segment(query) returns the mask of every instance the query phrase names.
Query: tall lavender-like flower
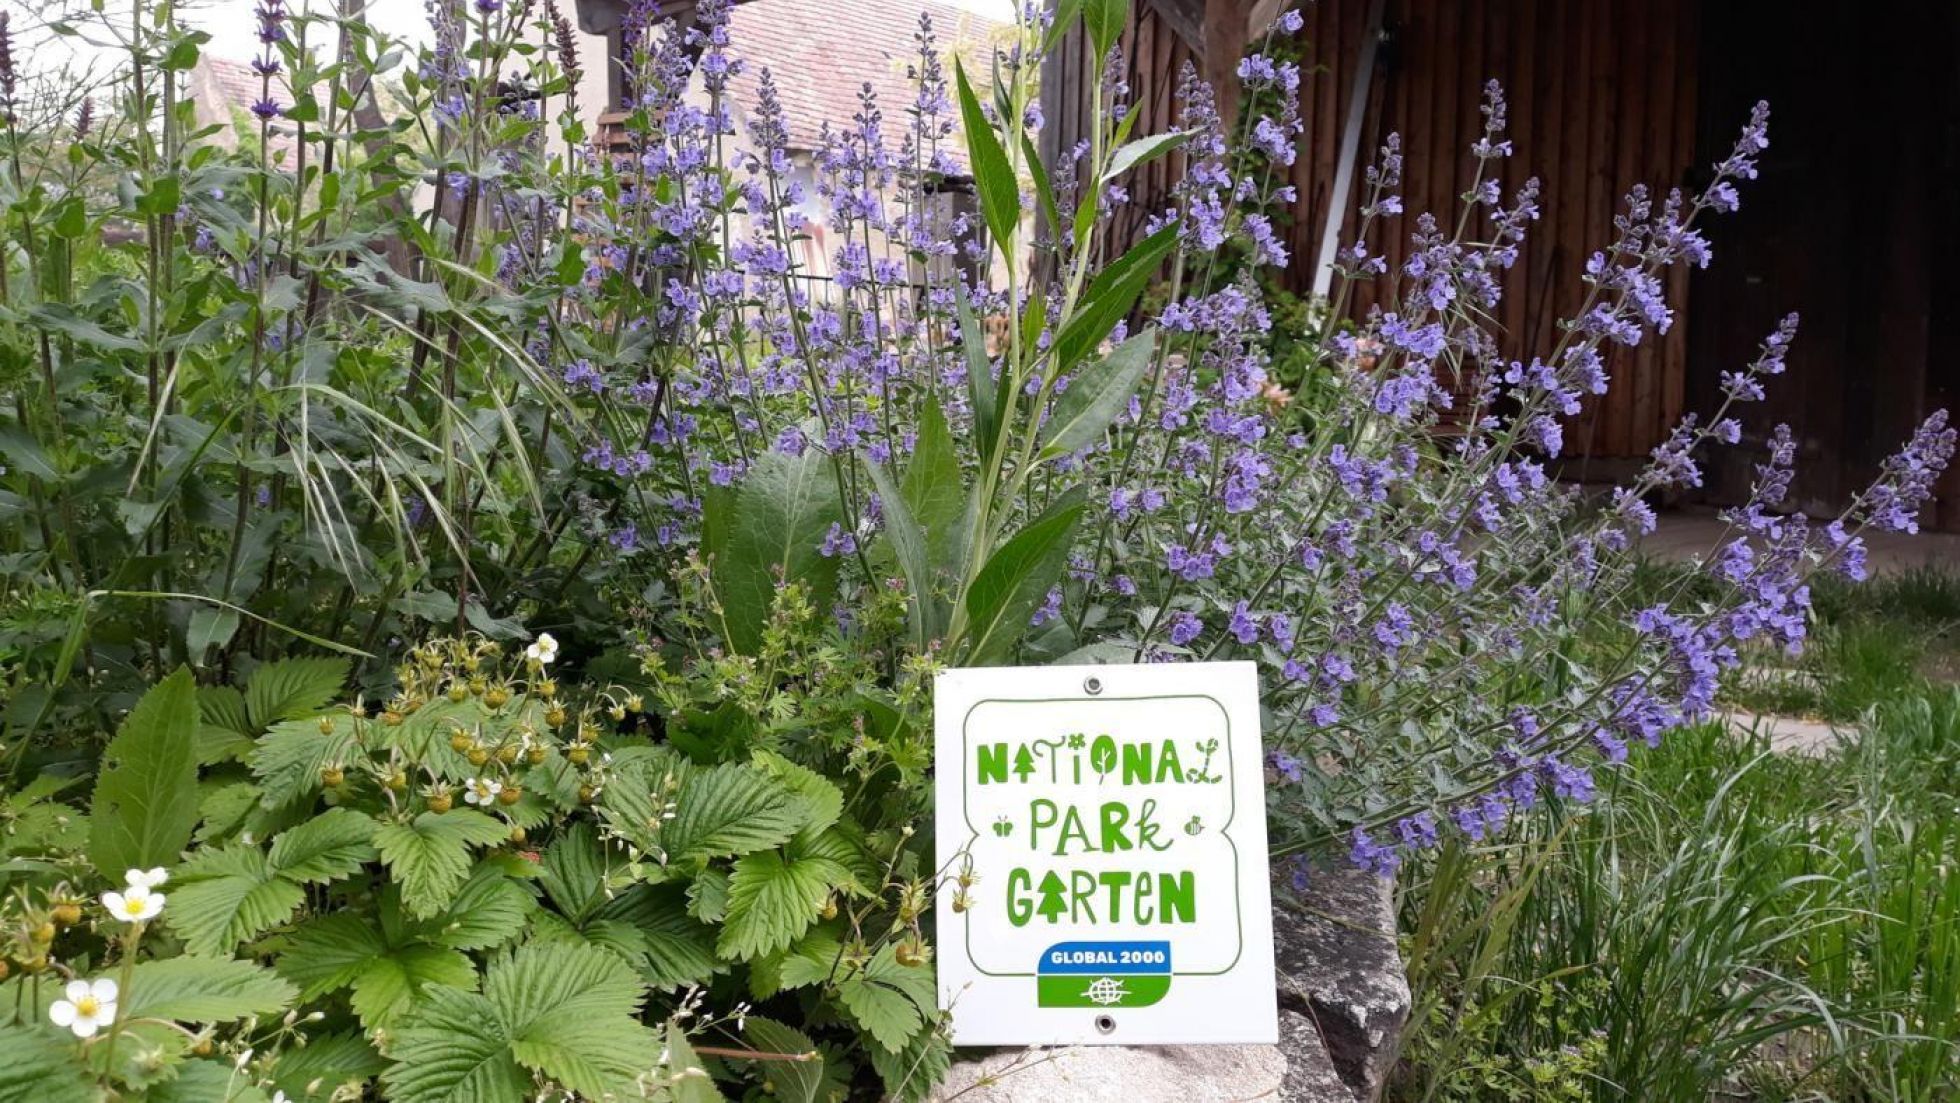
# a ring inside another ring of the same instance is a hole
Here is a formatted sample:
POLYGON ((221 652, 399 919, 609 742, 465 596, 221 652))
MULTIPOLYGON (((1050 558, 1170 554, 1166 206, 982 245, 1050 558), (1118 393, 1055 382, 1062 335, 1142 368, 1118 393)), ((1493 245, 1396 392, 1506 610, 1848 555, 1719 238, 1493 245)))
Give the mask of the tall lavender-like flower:
POLYGON ((0 11, 0 122, 11 123, 14 119, 14 110, 18 79, 14 56, 10 11, 0 11))
POLYGON ((1950 426, 1948 410, 1939 410, 1926 419, 1903 448, 1885 461, 1879 479, 1862 496, 1862 512, 1866 522, 1882 531, 1913 533, 1918 531, 1917 512, 1932 495, 1934 484, 1953 458, 1956 446, 1956 430, 1950 426))

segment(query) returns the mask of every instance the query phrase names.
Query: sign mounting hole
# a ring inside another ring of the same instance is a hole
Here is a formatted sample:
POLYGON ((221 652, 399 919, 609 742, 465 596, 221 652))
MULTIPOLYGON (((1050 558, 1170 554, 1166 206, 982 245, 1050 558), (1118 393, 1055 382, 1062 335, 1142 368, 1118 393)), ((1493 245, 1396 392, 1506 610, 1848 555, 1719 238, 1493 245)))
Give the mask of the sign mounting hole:
POLYGON ((1090 676, 1084 680, 1083 687, 1086 693, 1090 695, 1097 695, 1101 693, 1103 687, 1100 679, 1094 676, 1090 676))
POLYGON ((1094 1024, 1097 1031, 1105 1035, 1112 1034, 1117 1026, 1113 1016, 1106 1013, 1095 1017, 1094 1024))

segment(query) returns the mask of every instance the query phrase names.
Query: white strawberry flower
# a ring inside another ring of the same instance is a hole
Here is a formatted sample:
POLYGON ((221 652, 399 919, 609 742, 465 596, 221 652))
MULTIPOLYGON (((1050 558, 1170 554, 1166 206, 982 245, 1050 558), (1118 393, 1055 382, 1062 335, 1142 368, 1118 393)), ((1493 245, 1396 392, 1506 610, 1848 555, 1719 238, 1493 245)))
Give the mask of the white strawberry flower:
POLYGON ((525 648, 525 658, 540 665, 547 665, 555 661, 559 645, 555 638, 550 633, 540 633, 533 642, 525 648))
POLYGON ((86 1039, 95 1035, 101 1027, 115 1020, 119 990, 114 979, 102 978, 92 981, 76 979, 65 986, 64 997, 50 1005, 49 1016, 56 1025, 70 1029, 77 1037, 86 1039))
POLYGON ((101 901, 104 907, 117 919, 130 923, 142 922, 153 918, 161 912, 166 896, 153 892, 150 888, 131 885, 126 892, 111 891, 103 894, 101 901))
POLYGON ((489 778, 471 778, 464 781, 465 792, 464 797, 466 803, 473 805, 487 805, 493 802, 503 790, 502 782, 489 778))
POLYGON ((126 883, 130 888, 153 889, 168 881, 168 873, 163 867, 157 867, 147 870, 131 869, 126 872, 126 883))

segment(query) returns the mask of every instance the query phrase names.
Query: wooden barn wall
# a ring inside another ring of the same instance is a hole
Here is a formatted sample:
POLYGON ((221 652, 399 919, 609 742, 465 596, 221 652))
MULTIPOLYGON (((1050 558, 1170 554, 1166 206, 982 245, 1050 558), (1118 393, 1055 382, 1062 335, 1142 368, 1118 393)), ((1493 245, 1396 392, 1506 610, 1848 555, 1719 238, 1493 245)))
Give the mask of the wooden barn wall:
MULTIPOLYGON (((1586 257, 1611 241, 1613 215, 1628 186, 1639 181, 1661 190, 1686 182, 1695 150, 1697 22, 1692 0, 1387 0, 1384 23, 1387 34, 1368 93, 1361 152, 1364 166, 1391 130, 1405 139, 1405 215, 1369 246, 1399 264, 1417 212, 1430 211, 1452 226, 1476 167, 1468 147, 1481 131, 1481 87, 1492 77, 1504 84, 1510 104, 1510 135, 1518 152, 1500 170, 1506 194, 1534 174, 1544 182, 1541 220, 1532 227, 1520 263, 1504 278, 1505 299, 1497 315, 1507 356, 1547 353, 1557 341, 1556 320, 1575 314, 1586 289, 1578 278, 1586 257)), ((1350 87, 1369 13, 1369 0, 1320 0, 1307 6, 1300 44, 1309 71, 1300 103, 1306 125, 1293 180, 1300 197, 1287 231, 1294 262, 1288 277, 1298 291, 1310 287, 1334 179, 1350 87)), ((1570 454, 1610 460, 1644 456, 1684 411, 1685 325, 1678 322, 1668 336, 1613 355, 1610 394, 1588 406, 1566 431, 1570 454)), ((1172 37, 1145 4, 1126 44, 1131 89, 1143 112, 1136 134, 1173 127, 1177 67, 1195 51, 1172 37)), ((1051 148, 1063 148, 1081 134, 1086 107, 1087 52, 1071 42, 1043 73, 1051 148)), ((1145 211, 1183 167, 1169 158, 1131 187, 1145 211)), ((1671 292, 1685 315, 1685 274, 1676 274, 1671 292)), ((1355 232, 1352 197, 1343 242, 1355 232)), ((1353 307, 1362 313, 1375 301, 1365 293, 1353 307)))
MULTIPOLYGON (((1176 127, 1178 75, 1186 65, 1197 66, 1201 59, 1165 16, 1149 3, 1138 3, 1122 42, 1123 82, 1128 88, 1130 109, 1140 114, 1132 132, 1137 137, 1166 131, 1176 127)), ((1088 120, 1094 83, 1101 78, 1101 68, 1078 25, 1067 33, 1045 62, 1042 77, 1044 126, 1039 139, 1045 164, 1057 165, 1061 154, 1088 140, 1088 120)), ((1139 236, 1145 219, 1168 206, 1170 189, 1183 172, 1182 157, 1161 158, 1135 171, 1125 183, 1133 200, 1121 214, 1110 240, 1124 242, 1139 236)))

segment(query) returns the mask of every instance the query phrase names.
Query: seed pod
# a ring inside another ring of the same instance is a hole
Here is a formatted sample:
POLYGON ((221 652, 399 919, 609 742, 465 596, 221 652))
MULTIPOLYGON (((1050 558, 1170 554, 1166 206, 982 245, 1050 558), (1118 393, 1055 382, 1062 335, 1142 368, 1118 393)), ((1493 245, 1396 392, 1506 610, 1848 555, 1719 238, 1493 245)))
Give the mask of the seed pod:
POLYGON ((43 922, 34 928, 30 934, 30 938, 33 943, 40 946, 45 946, 52 943, 58 931, 52 922, 43 922))
POLYGON ((541 765, 546 759, 548 753, 546 748, 541 745, 534 745, 526 751, 526 758, 530 765, 541 765))
POLYGON ((566 723, 568 716, 566 710, 561 706, 555 706, 547 712, 545 719, 548 725, 555 727, 560 727, 566 723))
POLYGON ((481 766, 489 760, 489 752, 481 746, 473 746, 466 754, 467 761, 474 766, 481 766))
POLYGON ((916 938, 909 938, 900 942, 895 949, 895 960, 901 965, 909 967, 916 967, 924 964, 926 960, 926 955, 924 947, 916 938))
POLYGON ((457 728, 452 731, 449 742, 450 748, 458 753, 463 753, 469 750, 474 741, 472 737, 462 728, 457 728))
POLYGON ((345 781, 345 775, 343 769, 337 766, 328 766, 322 769, 321 776, 323 784, 329 788, 337 788, 345 781))
POLYGON ((492 686, 484 693, 484 703, 493 710, 502 708, 509 700, 509 691, 501 686, 492 686))
POLYGON ((335 728, 335 724, 332 718, 327 716, 321 716, 317 723, 317 727, 321 735, 333 735, 335 728))
POLYGON ((590 758, 590 749, 583 745, 575 745, 566 750, 566 758, 575 765, 584 765, 590 758))
POLYGON ((822 919, 827 920, 836 918, 839 912, 839 907, 836 899, 834 895, 826 898, 820 914, 822 919))
POLYGON ((468 689, 464 684, 457 682, 452 682, 447 689, 447 698, 453 703, 460 703, 468 698, 468 689))
POLYGON ((507 765, 514 764, 520 752, 517 746, 509 744, 505 744, 498 747, 496 751, 496 757, 500 763, 507 765))
POLYGON ((65 902, 55 905, 51 910, 51 919, 59 926, 72 926, 81 921, 82 915, 81 908, 76 904, 69 902, 65 902))
POLYGON ((450 810, 453 804, 453 797, 448 792, 440 792, 431 796, 428 802, 430 811, 439 814, 445 813, 450 810))
POLYGON ((521 798, 523 794, 521 787, 514 785, 506 787, 500 791, 497 797, 498 802, 507 806, 516 804, 521 798))
POLYGON ((527 839, 527 831, 521 826, 513 826, 509 836, 509 841, 514 844, 523 844, 527 839))

